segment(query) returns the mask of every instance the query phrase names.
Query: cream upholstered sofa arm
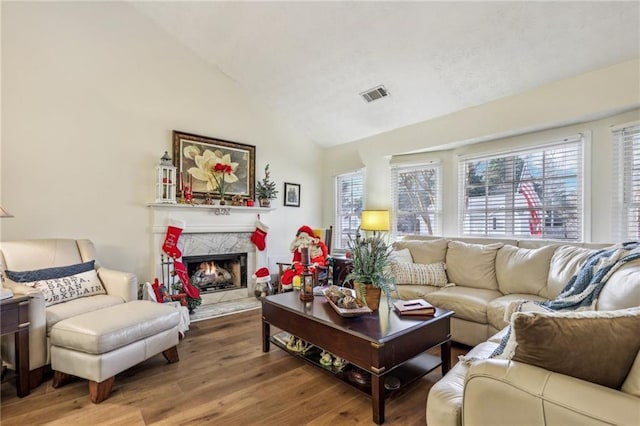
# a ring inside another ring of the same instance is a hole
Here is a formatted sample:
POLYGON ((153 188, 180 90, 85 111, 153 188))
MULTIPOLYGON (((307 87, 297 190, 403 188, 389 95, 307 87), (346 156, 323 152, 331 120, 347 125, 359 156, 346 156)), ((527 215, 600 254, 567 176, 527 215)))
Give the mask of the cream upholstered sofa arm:
POLYGON ((538 425, 555 426, 578 425, 640 425, 640 398, 623 392, 520 362, 504 360, 487 359, 475 363, 469 368, 464 390, 462 416, 463 426, 480 425, 538 425))
POLYGON ((107 294, 114 296, 118 296, 122 298, 127 302, 138 299, 138 279, 134 274, 110 269, 103 267, 99 267, 97 270, 98 276, 106 290, 107 294))

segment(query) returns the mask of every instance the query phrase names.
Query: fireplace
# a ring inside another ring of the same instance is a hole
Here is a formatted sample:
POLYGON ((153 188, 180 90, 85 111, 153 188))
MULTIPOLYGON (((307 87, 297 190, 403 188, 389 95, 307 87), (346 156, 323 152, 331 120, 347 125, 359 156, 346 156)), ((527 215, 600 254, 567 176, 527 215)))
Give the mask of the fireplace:
POLYGON ((183 256, 183 262, 193 285, 200 289, 201 293, 207 293, 240 289, 247 288, 247 253, 227 253, 223 254, 211 254, 203 255, 183 256))
MULTIPOLYGON (((202 205, 164 204, 150 204, 152 215, 151 231, 154 254, 154 263, 149 275, 153 277, 162 277, 164 269, 162 262, 162 247, 167 229, 167 224, 171 220, 182 220, 185 224, 177 244, 182 254, 181 261, 185 264, 193 262, 207 262, 219 259, 226 262, 228 255, 245 255, 244 260, 238 260, 241 270, 233 272, 239 281, 234 284, 234 288, 229 287, 223 291, 212 286, 201 292, 203 304, 217 303, 241 298, 254 297, 254 281, 251 276, 258 266, 267 265, 268 257, 267 249, 259 251, 250 239, 256 227, 256 214, 267 214, 272 208, 233 206, 222 208, 218 206, 202 205)), ((196 272, 187 268, 190 277, 196 272)))

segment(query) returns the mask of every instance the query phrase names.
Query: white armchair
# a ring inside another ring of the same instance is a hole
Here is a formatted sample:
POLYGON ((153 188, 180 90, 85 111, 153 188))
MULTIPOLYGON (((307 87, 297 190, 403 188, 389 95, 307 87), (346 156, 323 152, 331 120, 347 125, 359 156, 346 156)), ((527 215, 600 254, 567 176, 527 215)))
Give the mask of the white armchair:
MULTIPOLYGON (((50 359, 49 333, 53 325, 60 321, 77 315, 137 299, 138 283, 136 276, 132 274, 108 269, 100 266, 96 260, 95 267, 99 279, 107 294, 100 294, 78 298, 61 303, 45 306, 45 297, 39 290, 7 279, 5 271, 30 271, 81 264, 95 259, 95 248, 91 240, 57 239, 41 239, 39 240, 29 240, 0 242, 0 269, 4 277, 3 286, 12 290, 14 294, 32 296, 29 308, 30 331, 29 338, 29 360, 30 382, 32 388, 40 384, 49 369, 50 359)), ((14 354, 14 340, 9 336, 2 336, 2 359, 10 365, 15 365, 14 354)))

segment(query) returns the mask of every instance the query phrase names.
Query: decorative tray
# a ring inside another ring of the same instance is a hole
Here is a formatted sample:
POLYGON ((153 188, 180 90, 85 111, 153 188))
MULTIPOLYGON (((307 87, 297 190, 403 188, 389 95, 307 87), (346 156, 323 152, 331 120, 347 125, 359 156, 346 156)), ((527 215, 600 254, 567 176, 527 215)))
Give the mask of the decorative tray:
MULTIPOLYGON (((368 306, 364 306, 357 308, 344 308, 340 307, 335 304, 330 296, 331 292, 331 288, 324 291, 325 298, 336 312, 340 315, 344 317, 354 317, 363 315, 368 314, 373 312, 368 306)), ((345 290, 349 291, 355 298, 355 293, 350 289, 342 289, 341 287, 341 291, 345 290)))

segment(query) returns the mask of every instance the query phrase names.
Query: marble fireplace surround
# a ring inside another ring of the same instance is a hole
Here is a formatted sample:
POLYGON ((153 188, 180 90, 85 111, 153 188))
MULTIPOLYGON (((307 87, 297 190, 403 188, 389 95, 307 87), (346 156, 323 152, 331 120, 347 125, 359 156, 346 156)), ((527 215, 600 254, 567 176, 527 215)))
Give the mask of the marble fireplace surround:
POLYGON ((268 214, 273 208, 234 206, 185 205, 153 203, 148 205, 152 213, 151 228, 153 251, 154 272, 157 277, 162 277, 161 262, 162 247, 168 223, 170 219, 185 221, 185 226, 178 242, 178 246, 184 256, 209 255, 232 253, 247 253, 247 288, 202 294, 203 303, 214 303, 248 297, 253 297, 255 284, 251 278, 256 269, 256 265, 267 265, 267 250, 259 251, 250 240, 251 236, 255 229, 258 216, 268 214))

